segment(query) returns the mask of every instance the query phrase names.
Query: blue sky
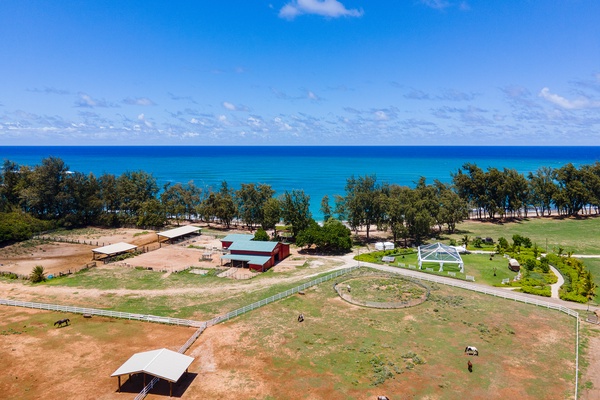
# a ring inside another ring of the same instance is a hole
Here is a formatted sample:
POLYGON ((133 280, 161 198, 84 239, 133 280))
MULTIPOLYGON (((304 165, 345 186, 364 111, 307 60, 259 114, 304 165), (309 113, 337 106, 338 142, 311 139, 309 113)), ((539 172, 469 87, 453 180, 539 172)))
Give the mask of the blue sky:
POLYGON ((420 0, 368 1, 364 0, 200 1, 54 1, 0 0, 0 144, 9 145, 245 145, 600 145, 600 2, 596 0, 520 0, 486 1, 420 0))

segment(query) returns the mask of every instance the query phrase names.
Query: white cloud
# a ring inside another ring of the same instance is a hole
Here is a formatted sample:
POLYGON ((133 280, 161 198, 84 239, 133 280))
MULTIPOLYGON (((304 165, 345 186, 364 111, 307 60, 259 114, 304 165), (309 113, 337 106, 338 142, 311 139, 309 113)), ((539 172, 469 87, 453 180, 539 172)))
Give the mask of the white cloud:
POLYGON ((247 107, 243 105, 235 105, 232 103, 226 101, 222 103, 222 106, 226 109, 230 111, 249 111, 248 107, 247 107))
POLYGON ((572 110, 576 109, 599 108, 600 106, 600 101, 593 101, 586 97, 582 96, 577 99, 573 100, 567 99, 557 94, 551 93, 549 88, 545 87, 540 91, 539 96, 552 103, 562 108, 572 110))
POLYGON ((388 120, 389 118, 385 111, 381 110, 374 111, 375 119, 381 121, 388 120))
POLYGON ((78 93, 79 98, 75 102, 75 107, 93 108, 97 107, 104 108, 116 108, 120 105, 109 102, 104 99, 97 99, 92 97, 86 93, 82 92, 78 93))
POLYGON ((428 7, 439 10, 444 10, 451 7, 456 7, 462 11, 469 11, 471 8, 467 1, 453 2, 446 0, 421 0, 421 3, 428 7))
POLYGON ((294 0, 284 5, 279 12, 279 17, 291 20, 300 15, 305 14, 313 14, 331 18, 346 17, 361 17, 365 12, 361 9, 347 9, 343 4, 336 0, 294 0))
POLYGON ((131 105, 148 106, 152 106, 156 104, 150 99, 145 97, 137 98, 131 98, 127 98, 122 101, 126 104, 131 105))
POLYGON ((315 93, 309 90, 307 93, 307 98, 314 101, 319 101, 320 99, 315 93))
POLYGON ((231 103, 227 102, 223 102, 222 104, 224 108, 229 109, 227 110, 235 111, 236 109, 235 105, 234 105, 231 103))
POLYGON ((445 0, 421 0, 422 3, 427 6, 431 8, 443 10, 444 9, 450 7, 451 3, 445 0))
POLYGON ((153 127, 151 122, 150 122, 146 119, 144 114, 142 113, 143 114, 139 114, 137 118, 138 120, 143 122, 146 127, 151 128, 153 127))

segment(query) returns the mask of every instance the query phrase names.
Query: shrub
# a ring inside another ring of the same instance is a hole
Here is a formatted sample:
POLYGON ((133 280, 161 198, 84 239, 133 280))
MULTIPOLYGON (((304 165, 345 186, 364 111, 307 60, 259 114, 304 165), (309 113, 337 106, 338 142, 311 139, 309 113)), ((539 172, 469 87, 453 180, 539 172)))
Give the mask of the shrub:
POLYGON ((33 269, 30 275, 30 279, 32 283, 37 283, 41 282, 46 281, 46 277, 44 267, 40 265, 36 265, 33 269))
POLYGON ((529 258, 525 261, 525 266, 527 270, 532 271, 534 270, 537 264, 535 259, 529 258))
POLYGON ((503 238, 505 237, 500 237, 498 240, 498 246, 500 249, 504 249, 504 250, 509 248, 509 245, 507 239, 503 238))
POLYGON ((254 241, 269 241, 270 239, 269 235, 268 234, 263 228, 257 230, 254 236, 254 241))

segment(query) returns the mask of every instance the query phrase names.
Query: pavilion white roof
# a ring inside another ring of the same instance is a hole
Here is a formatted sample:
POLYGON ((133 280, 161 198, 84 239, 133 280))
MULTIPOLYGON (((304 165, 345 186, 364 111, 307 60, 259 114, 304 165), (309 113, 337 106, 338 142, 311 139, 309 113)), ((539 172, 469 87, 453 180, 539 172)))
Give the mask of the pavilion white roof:
POLYGON ((435 243, 429 245, 419 246, 418 251, 418 258, 420 262, 433 262, 456 263, 462 264, 463 262, 461 257, 459 253, 456 248, 439 243, 435 243))
POLYGON ((145 352, 137 353, 132 356, 110 376, 113 377, 123 375, 143 372, 156 377, 172 382, 177 382, 189 366, 194 360, 194 358, 180 353, 163 348, 163 349, 154 350, 145 352))
POLYGON ((182 236, 193 233, 200 232, 201 228, 195 226, 189 225, 185 225, 187 226, 183 226, 169 230, 156 233, 160 236, 164 236, 170 239, 177 237, 182 236))
POLYGON ((438 263, 440 267, 439 272, 443 271, 444 263, 457 264, 461 273, 464 273, 464 263, 459 253, 455 247, 450 246, 439 243, 432 244, 418 247, 418 264, 421 269, 423 262, 432 263, 438 263))
POLYGON ((138 246, 123 242, 117 243, 101 247, 94 249, 93 248, 91 252, 104 254, 109 255, 121 253, 131 250, 136 249, 138 246))

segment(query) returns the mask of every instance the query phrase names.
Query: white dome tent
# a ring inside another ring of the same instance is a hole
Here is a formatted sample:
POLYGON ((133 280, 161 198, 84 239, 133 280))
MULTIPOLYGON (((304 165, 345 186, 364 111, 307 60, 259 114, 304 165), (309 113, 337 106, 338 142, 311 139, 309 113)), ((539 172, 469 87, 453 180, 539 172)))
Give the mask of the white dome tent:
POLYGON ((439 243, 429 244, 431 245, 418 246, 418 264, 420 269, 422 269, 422 263, 424 262, 439 263, 440 267, 439 271, 443 271, 443 267, 445 263, 454 264, 458 264, 461 273, 464 273, 464 263, 459 253, 456 248, 439 243))

